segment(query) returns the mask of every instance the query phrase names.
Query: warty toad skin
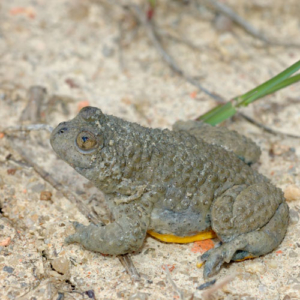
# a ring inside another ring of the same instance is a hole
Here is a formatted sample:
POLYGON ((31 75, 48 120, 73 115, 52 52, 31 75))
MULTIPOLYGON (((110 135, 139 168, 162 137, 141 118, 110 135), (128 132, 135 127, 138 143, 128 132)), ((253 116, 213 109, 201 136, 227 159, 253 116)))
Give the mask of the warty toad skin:
POLYGON ((170 234, 182 237, 195 235, 200 232, 212 229, 222 241, 222 245, 203 254, 201 258, 205 262, 204 277, 212 276, 219 271, 223 263, 243 259, 247 257, 256 257, 270 252, 278 246, 284 238, 288 224, 288 208, 281 190, 272 185, 269 180, 249 167, 248 163, 258 159, 260 152, 254 143, 242 136, 222 128, 218 129, 191 121, 175 123, 174 131, 148 128, 105 114, 99 109, 92 107, 86 107, 71 121, 60 123, 51 135, 51 144, 56 153, 79 173, 91 181, 106 195, 106 199, 114 217, 115 221, 105 226, 75 224, 76 233, 67 237, 66 242, 71 243, 76 242, 81 244, 87 249, 105 254, 118 255, 138 250, 143 244, 148 230, 163 234, 170 234), (242 156, 243 148, 247 154, 242 156))

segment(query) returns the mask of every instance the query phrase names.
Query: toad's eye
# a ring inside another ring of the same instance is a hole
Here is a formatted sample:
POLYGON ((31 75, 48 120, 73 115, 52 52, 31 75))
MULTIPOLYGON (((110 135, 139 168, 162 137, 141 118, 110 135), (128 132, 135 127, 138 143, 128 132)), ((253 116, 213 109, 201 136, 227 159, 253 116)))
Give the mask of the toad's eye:
POLYGON ((97 146, 97 141, 95 136, 93 133, 86 131, 82 131, 84 132, 79 133, 76 139, 76 144, 79 148, 79 149, 84 151, 84 152, 95 149, 97 146))

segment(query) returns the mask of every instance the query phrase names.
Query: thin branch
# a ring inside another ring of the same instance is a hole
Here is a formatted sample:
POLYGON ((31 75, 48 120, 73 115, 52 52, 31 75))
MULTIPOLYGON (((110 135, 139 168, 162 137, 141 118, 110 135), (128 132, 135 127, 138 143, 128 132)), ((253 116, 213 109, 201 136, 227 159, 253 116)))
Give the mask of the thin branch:
POLYGON ((294 47, 299 48, 300 44, 291 43, 287 43, 276 41, 271 40, 264 35, 255 28, 247 21, 235 12, 228 6, 227 5, 216 0, 207 0, 218 12, 222 13, 228 17, 241 27, 247 32, 254 37, 261 40, 266 43, 275 46, 294 47))
POLYGON ((179 297, 181 300, 184 299, 183 295, 183 291, 179 289, 173 280, 170 273, 169 269, 167 265, 165 265, 163 269, 165 272, 167 280, 169 281, 172 286, 173 289, 178 293, 179 297))
POLYGON ((0 129, 1 132, 4 133, 16 132, 25 131, 27 132, 32 131, 37 131, 46 130, 51 133, 53 131, 53 127, 47 124, 30 124, 28 125, 20 125, 8 127, 2 130, 0 129))
POLYGON ((28 101, 26 106, 21 115, 20 120, 21 122, 28 121, 33 122, 31 123, 37 122, 41 122, 42 120, 42 107, 46 101, 47 99, 47 89, 42 86, 32 86, 28 89, 27 96, 28 101))
POLYGON ((118 49, 118 59, 120 68, 123 73, 125 69, 124 63, 123 50, 122 40, 123 36, 123 34, 122 21, 119 21, 118 23, 118 27, 119 35, 117 39, 118 49))
POLYGON ((300 136, 298 135, 291 134, 278 131, 271 128, 265 125, 242 113, 239 113, 239 115, 249 122, 254 125, 271 134, 279 136, 291 138, 300 139, 300 136))
POLYGON ((188 82, 196 87, 215 100, 219 102, 221 101, 221 98, 217 95, 209 91, 200 84, 194 79, 185 73, 178 65, 175 61, 165 50, 161 44, 153 27, 153 24, 148 20, 147 20, 146 16, 143 12, 138 5, 130 5, 129 7, 136 17, 144 27, 148 36, 148 37, 153 44, 156 49, 163 59, 169 66, 173 71, 184 78, 188 82))
POLYGON ((200 299, 206 300, 211 299, 216 292, 229 283, 235 279, 237 275, 236 274, 232 274, 232 275, 225 276, 225 277, 217 282, 211 287, 202 293, 202 298, 200 299))

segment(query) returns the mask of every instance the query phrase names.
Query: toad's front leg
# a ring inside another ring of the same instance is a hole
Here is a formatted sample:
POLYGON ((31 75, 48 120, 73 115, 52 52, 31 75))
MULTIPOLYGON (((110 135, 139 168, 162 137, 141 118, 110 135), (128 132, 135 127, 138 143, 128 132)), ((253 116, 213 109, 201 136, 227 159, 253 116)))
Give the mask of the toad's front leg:
POLYGON ((143 203, 130 202, 132 203, 121 204, 116 206, 113 213, 114 215, 115 221, 105 226, 91 224, 87 226, 74 222, 76 233, 67 237, 65 241, 67 243, 79 243, 89 250, 99 252, 104 254, 117 255, 128 253, 138 250, 142 245, 145 238, 150 219, 150 207, 142 204, 143 203))

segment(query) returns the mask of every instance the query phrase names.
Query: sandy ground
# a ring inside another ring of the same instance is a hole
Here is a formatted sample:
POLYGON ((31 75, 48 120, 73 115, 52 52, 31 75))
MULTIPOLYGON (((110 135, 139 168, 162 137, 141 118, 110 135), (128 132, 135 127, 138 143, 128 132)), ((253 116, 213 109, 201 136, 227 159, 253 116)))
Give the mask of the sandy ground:
MULTIPOLYGON (((147 38, 144 29, 138 26, 130 13, 99 1, 61 0, 13 0, 0 2, 0 128, 20 124, 20 116, 27 103, 27 89, 33 85, 43 85, 50 95, 59 95, 63 102, 56 101, 51 110, 42 110, 43 120, 52 126, 75 115, 85 103, 99 107, 105 112, 151 127, 170 127, 177 119, 193 119, 216 105, 216 102, 173 73, 160 57, 147 38)), ((40 177, 18 154, 19 147, 38 165, 92 206, 101 214, 105 216, 102 194, 73 170, 55 156, 49 144, 49 132, 32 132, 28 134, 20 133, 12 141, 0 134, 0 198, 2 217, 0 221, 0 299, 180 299, 204 299, 203 292, 196 289, 203 282, 202 271, 196 268, 196 258, 204 251, 196 244, 177 245, 161 243, 149 237, 140 251, 131 257, 142 278, 140 282, 133 283, 118 259, 87 251, 78 245, 63 245, 64 238, 73 231, 70 221, 76 220, 88 224, 87 220, 70 201, 40 177), (39 200, 46 192, 52 192, 51 200, 39 200)), ((273 76, 299 59, 299 49, 288 47, 268 47, 233 24, 219 31, 214 12, 200 4, 183 5, 180 1, 165 1, 159 3, 155 17, 162 39, 162 43, 182 68, 209 90, 228 99, 244 92, 273 76), (192 46, 176 41, 176 37, 189 42, 192 46)), ((288 201, 291 211, 291 222, 284 242, 271 254, 251 260, 229 264, 216 276, 217 282, 228 279, 229 283, 213 294, 213 299, 300 299, 300 225, 299 221, 300 198, 288 201)), ((299 193, 300 182, 299 165, 300 149, 299 140, 266 133, 243 119, 236 117, 225 125, 250 137, 260 145, 263 153, 259 164, 253 166, 284 190, 293 188, 292 197, 299 193)), ((268 36, 282 41, 300 43, 300 0, 224 1, 268 36)), ((298 84, 254 104, 242 111, 263 124, 281 132, 300 134, 300 88, 298 84)))

